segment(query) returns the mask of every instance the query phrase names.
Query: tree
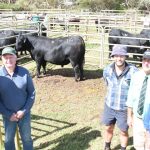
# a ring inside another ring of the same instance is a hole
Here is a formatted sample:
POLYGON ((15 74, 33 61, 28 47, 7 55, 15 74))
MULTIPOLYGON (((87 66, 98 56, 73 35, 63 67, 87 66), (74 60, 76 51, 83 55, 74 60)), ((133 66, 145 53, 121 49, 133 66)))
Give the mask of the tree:
POLYGON ((140 0, 139 3, 138 8, 150 11, 150 0, 140 0))
POLYGON ((140 0, 125 0, 125 4, 129 10, 130 9, 137 8, 139 1, 140 0))
POLYGON ((106 9, 122 9, 123 4, 124 0, 78 0, 78 2, 80 6, 81 7, 90 9, 92 11, 98 11, 106 9))

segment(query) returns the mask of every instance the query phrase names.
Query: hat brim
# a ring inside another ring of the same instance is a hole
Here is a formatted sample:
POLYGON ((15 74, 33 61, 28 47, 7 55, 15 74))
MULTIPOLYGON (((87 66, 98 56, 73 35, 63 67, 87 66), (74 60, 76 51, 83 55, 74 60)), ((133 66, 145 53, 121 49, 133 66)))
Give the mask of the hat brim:
POLYGON ((6 53, 2 53, 2 55, 10 54, 11 55, 17 55, 15 53, 7 52, 6 53))
POLYGON ((127 54, 111 54, 110 56, 112 57, 116 55, 125 56, 130 56, 127 54))
POLYGON ((143 60, 145 58, 146 59, 150 59, 150 56, 143 56, 143 60))

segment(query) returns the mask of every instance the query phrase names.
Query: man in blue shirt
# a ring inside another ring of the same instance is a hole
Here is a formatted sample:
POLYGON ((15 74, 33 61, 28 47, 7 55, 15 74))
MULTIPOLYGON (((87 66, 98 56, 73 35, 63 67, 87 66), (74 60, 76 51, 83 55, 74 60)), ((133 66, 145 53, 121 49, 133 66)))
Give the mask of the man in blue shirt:
POLYGON ((130 64, 125 61, 128 56, 127 51, 127 47, 125 46, 119 45, 115 45, 112 52, 111 56, 114 60, 114 62, 104 68, 103 75, 105 81, 107 86, 107 94, 105 98, 105 103, 103 116, 102 121, 102 123, 106 126, 105 131, 105 138, 104 136, 105 144, 105 150, 111 150, 110 146, 113 135, 115 124, 117 124, 117 125, 120 130, 121 150, 125 150, 127 146, 128 140, 128 134, 127 115, 127 107, 126 105, 127 95, 130 83, 131 76, 138 70, 136 67, 130 64))
POLYGON ((2 59, 3 65, 0 69, 0 112, 2 115, 4 124, 5 134, 5 150, 15 150, 14 138, 15 136, 17 125, 19 128, 19 130, 23 145, 23 149, 26 150, 33 150, 33 142, 31 136, 31 129, 30 110, 34 102, 35 96, 35 89, 32 80, 28 71, 24 68, 16 64, 17 58, 15 49, 11 47, 7 47, 3 49, 2 54, 2 59))
POLYGON ((150 112, 149 110, 148 112, 148 108, 150 104, 150 50, 146 50, 143 56, 142 63, 142 69, 135 73, 131 79, 131 82, 129 90, 127 102, 128 110, 128 125, 132 127, 133 127, 133 136, 134 146, 136 149, 137 150, 149 150, 150 148, 150 138, 149 141, 149 149, 146 145, 146 131, 145 129, 149 130, 149 121, 146 119, 150 119, 149 117, 150 115, 146 113, 150 112), (142 88, 143 84, 143 82, 146 77, 147 79, 147 87, 144 93, 145 93, 144 99, 143 112, 141 113, 139 113, 139 103, 141 92, 140 92, 142 88), (143 118, 144 120, 144 125, 143 122, 143 118), (145 128, 144 126, 145 124, 145 128), (147 115, 149 116, 146 116, 147 115))

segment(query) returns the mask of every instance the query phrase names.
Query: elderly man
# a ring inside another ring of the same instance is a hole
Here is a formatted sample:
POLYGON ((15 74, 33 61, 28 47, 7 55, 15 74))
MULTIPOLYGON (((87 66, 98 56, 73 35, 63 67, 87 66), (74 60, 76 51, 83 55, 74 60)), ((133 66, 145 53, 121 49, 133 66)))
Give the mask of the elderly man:
POLYGON ((31 78, 28 71, 24 68, 16 64, 17 58, 15 49, 11 47, 7 47, 3 49, 2 54, 2 59, 3 65, 0 69, 0 112, 2 115, 4 124, 5 134, 5 150, 15 150, 14 138, 15 136, 17 125, 19 128, 19 130, 23 145, 23 149, 26 150, 33 150, 33 142, 31 136, 31 129, 30 114, 30 110, 34 102, 35 96, 35 89, 31 78))
POLYGON ((136 67, 130 64, 125 61, 128 56, 127 51, 127 47, 125 46, 119 45, 115 45, 112 52, 111 57, 113 58, 114 62, 105 67, 103 72, 103 76, 107 86, 107 94, 105 98, 105 102, 104 111, 103 115, 102 122, 105 126, 105 135, 104 139, 105 141, 105 145, 104 150, 111 150, 110 146, 113 135, 115 124, 117 124, 117 125, 120 130, 121 150, 125 150, 127 146, 128 138, 128 134, 127 115, 127 107, 126 105, 127 95, 130 83, 131 76, 137 71, 136 67))
POLYGON ((150 132, 149 122, 150 118, 149 112, 150 112, 149 108, 150 102, 150 50, 148 50, 144 52, 144 53, 142 61, 142 69, 135 73, 131 80, 131 84, 129 90, 127 102, 128 110, 128 125, 132 127, 133 127, 133 136, 134 146, 136 149, 137 150, 150 150, 150 140, 149 138, 148 145, 149 145, 147 148, 146 141, 146 129, 148 130, 147 132, 150 132), (143 121, 144 119, 144 123, 143 125, 143 121), (145 128, 144 126, 145 124, 145 128))

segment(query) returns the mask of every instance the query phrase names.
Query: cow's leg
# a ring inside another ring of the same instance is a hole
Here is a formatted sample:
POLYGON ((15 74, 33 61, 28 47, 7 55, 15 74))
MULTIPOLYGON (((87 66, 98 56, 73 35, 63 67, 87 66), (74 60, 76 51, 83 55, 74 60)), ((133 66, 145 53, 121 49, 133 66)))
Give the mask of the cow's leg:
POLYGON ((44 60, 42 62, 43 72, 44 76, 46 73, 46 61, 44 60))
POLYGON ((73 60, 69 59, 72 66, 74 70, 75 76, 75 81, 79 81, 80 79, 80 69, 79 65, 74 62, 73 60))
POLYGON ((23 55, 23 51, 21 49, 20 55, 23 55))
POLYGON ((38 63, 36 63, 37 68, 36 71, 37 78, 39 78, 40 74, 41 65, 38 63))
POLYGON ((75 81, 77 81, 77 83, 80 79, 80 69, 79 65, 75 65, 73 68, 75 73, 75 81))
POLYGON ((79 65, 80 75, 80 80, 82 81, 84 77, 83 72, 83 64, 81 64, 79 65))
POLYGON ((25 50, 25 55, 27 55, 27 50, 25 50))
POLYGON ((41 64, 41 60, 39 59, 35 59, 36 63, 36 69, 37 67, 36 72, 37 78, 39 78, 40 74, 41 64))
POLYGON ((83 68, 85 61, 84 56, 82 57, 81 58, 79 62, 79 66, 80 74, 80 80, 83 80, 84 78, 83 68))

